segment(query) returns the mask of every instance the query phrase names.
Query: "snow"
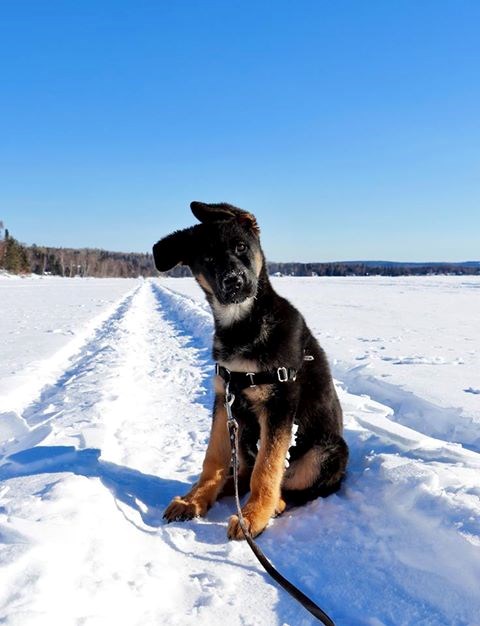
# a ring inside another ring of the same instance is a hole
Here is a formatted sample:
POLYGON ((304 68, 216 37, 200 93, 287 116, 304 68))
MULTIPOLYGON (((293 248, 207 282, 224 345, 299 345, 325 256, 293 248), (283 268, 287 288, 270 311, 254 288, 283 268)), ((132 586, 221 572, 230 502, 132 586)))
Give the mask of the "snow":
MULTIPOLYGON (((448 276, 416 277, 289 278, 273 278, 273 283, 277 291, 298 307, 329 356, 334 374, 353 393, 371 395, 396 410, 393 419, 434 436, 442 436, 480 451, 480 403, 478 398, 480 362, 480 277, 454 277, 448 276)), ((199 301, 203 301, 203 295, 193 279, 169 279, 167 283, 171 288, 199 301)))
MULTIPOLYGON (((44 279, 16 281, 0 278, 1 350, 0 422, 0 621, 9 626, 179 624, 306 626, 317 622, 267 577, 245 543, 226 540, 226 524, 235 507, 230 497, 217 503, 203 520, 165 525, 161 514, 172 496, 185 492, 198 475, 208 438, 211 402, 211 316, 197 286, 189 278, 136 281, 44 279)), ((345 434, 352 452, 346 486, 337 494, 290 511, 273 521, 257 541, 281 572, 314 598, 340 625, 359 626, 439 625, 480 626, 480 484, 479 315, 480 279, 462 277, 368 278, 348 279, 274 279, 276 289, 299 306, 331 359, 345 416, 345 434)))
POLYGON ((48 376, 53 377, 60 371, 71 354, 83 344, 88 333, 104 319, 108 318, 119 297, 128 292, 137 281, 128 279, 68 279, 57 277, 46 278, 35 276, 27 278, 3 274, 0 278, 0 352, 2 356, 0 363, 0 397, 12 393, 17 399, 11 398, 10 403, 13 408, 26 403, 26 393, 30 398, 46 384, 48 376))

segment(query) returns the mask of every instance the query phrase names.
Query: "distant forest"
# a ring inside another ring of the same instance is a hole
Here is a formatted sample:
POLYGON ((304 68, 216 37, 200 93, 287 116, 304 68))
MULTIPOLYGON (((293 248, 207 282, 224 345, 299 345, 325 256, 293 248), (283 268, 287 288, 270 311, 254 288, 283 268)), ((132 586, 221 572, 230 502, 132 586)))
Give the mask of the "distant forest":
MULTIPOLYGON (((29 246, 19 243, 0 222, 0 269, 17 274, 55 275, 69 277, 146 277, 159 275, 154 266, 152 254, 148 253, 126 253, 84 248, 80 249, 47 247, 35 245, 29 246)), ((350 262, 303 263, 297 262, 280 263, 268 262, 269 275, 288 276, 357 276, 380 275, 389 276, 412 275, 480 275, 480 262, 450 263, 400 263, 381 261, 354 261, 350 262)), ((175 277, 190 276, 190 270, 184 266, 178 266, 164 275, 175 277)))
POLYGON ((84 248, 80 249, 47 247, 35 245, 29 246, 19 243, 0 222, 0 268, 15 274, 22 274, 55 275, 67 277, 123 277, 154 276, 158 274, 153 265, 153 259, 151 254, 111 252, 99 249, 84 248))

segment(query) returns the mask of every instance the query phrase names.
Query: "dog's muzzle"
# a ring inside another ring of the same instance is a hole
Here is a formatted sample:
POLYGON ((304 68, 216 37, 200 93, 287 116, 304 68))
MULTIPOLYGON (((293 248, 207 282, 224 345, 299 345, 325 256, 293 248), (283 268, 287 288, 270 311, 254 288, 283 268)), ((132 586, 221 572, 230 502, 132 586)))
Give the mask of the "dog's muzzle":
POLYGON ((243 272, 231 272, 223 277, 221 283, 222 293, 226 301, 235 301, 239 296, 241 299, 242 293, 245 289, 246 285, 246 280, 245 276, 243 272))

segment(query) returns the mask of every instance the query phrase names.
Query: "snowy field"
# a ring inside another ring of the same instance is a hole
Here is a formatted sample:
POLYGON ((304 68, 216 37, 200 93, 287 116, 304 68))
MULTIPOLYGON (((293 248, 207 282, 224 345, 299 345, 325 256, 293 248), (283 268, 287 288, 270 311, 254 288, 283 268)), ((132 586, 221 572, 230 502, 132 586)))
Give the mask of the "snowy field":
MULTIPOLYGON (((215 505, 205 519, 165 525, 161 514, 172 496, 184 492, 199 473, 209 431, 212 365, 209 350, 213 323, 199 290, 191 279, 134 280, 0 279, 0 623, 10 626, 152 626, 161 625, 306 626, 318 623, 270 581, 244 543, 226 541, 226 523, 235 506, 230 498, 215 505)), ((275 288, 299 307, 330 357, 345 415, 345 434, 352 452, 348 478, 341 492, 324 500, 318 500, 273 520, 258 542, 279 569, 319 603, 340 626, 480 626, 480 279, 471 277, 374 278, 275 279, 275 288)))

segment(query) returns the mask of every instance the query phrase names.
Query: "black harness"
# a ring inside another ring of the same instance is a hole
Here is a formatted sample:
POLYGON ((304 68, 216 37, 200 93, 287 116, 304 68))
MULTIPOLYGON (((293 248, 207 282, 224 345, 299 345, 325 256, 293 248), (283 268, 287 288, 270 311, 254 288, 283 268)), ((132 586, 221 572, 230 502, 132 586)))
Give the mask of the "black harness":
POLYGON ((215 366, 215 374, 220 376, 226 384, 232 385, 237 390, 241 390, 246 388, 264 384, 271 384, 279 382, 284 383, 296 380, 297 372, 296 368, 278 367, 275 371, 253 372, 241 372, 231 371, 227 368, 216 363, 215 366))
MULTIPOLYGON (((298 370, 294 368, 282 366, 275 370, 259 372, 240 372, 232 371, 216 362, 215 367, 215 374, 220 376, 224 381, 226 385, 231 385, 237 390, 241 390, 251 387, 256 387, 256 385, 292 382, 296 381, 298 370)), ((315 357, 304 353, 303 361, 313 361, 315 357)))

